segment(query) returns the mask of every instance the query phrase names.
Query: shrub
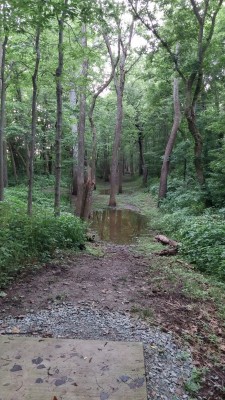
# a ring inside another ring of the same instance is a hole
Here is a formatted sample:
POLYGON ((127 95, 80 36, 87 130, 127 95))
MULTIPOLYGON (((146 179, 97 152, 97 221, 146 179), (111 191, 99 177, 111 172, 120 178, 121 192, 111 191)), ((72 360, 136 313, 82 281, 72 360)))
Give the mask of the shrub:
POLYGON ((51 211, 41 208, 31 217, 26 216, 26 206, 20 201, 16 202, 12 206, 11 202, 5 202, 0 204, 0 221, 1 225, 0 238, 0 285, 4 286, 17 271, 26 265, 45 260, 47 257, 52 256, 54 252, 57 248, 61 249, 68 248, 77 248, 85 242, 85 225, 76 217, 68 213, 64 213, 59 217, 56 218, 51 211))

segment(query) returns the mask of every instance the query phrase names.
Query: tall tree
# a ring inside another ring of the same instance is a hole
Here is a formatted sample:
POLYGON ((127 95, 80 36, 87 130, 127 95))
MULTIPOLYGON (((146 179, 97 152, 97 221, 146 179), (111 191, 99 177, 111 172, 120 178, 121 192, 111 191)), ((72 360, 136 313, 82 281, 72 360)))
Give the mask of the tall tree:
MULTIPOLYGON (((121 21, 117 22, 118 38, 120 45, 120 56, 118 66, 114 75, 114 84, 116 92, 117 100, 116 122, 115 125, 114 139, 112 155, 110 173, 110 191, 109 206, 114 207, 116 206, 116 198, 118 182, 118 172, 119 154, 121 142, 122 129, 123 115, 123 100, 125 84, 126 76, 130 69, 126 69, 127 59, 129 52, 131 48, 131 44, 134 32, 134 17, 131 21, 126 28, 126 32, 123 34, 121 29, 120 22, 121 21)), ((115 60, 113 56, 112 48, 108 36, 104 32, 103 36, 110 56, 112 66, 115 64, 115 60)))
POLYGON ((38 74, 40 59, 40 34, 41 30, 40 26, 37 26, 36 30, 35 45, 35 49, 36 57, 34 71, 32 78, 33 93, 32 98, 32 116, 31 133, 31 137, 29 142, 28 165, 28 215, 32 215, 32 197, 33 187, 34 165, 35 142, 36 135, 37 115, 37 95, 38 89, 37 84, 38 74))
POLYGON ((5 160, 4 153, 4 139, 5 117, 5 96, 6 92, 5 75, 6 50, 8 39, 7 26, 6 28, 5 3, 0 8, 1 15, 0 24, 1 22, 0 33, 0 201, 4 201, 4 158, 5 160))
POLYGON ((85 152, 85 135, 86 113, 86 106, 87 84, 86 82, 88 73, 88 63, 87 54, 85 54, 87 50, 87 32, 86 25, 84 22, 82 25, 82 38, 81 42, 84 52, 84 58, 82 66, 82 70, 81 74, 83 79, 83 84, 80 89, 79 106, 79 111, 78 134, 78 156, 77 179, 77 197, 76 214, 82 218, 84 203, 85 189, 84 184, 85 186, 84 162, 85 152))
POLYGON ((164 154, 163 161, 160 178, 159 199, 159 201, 166 197, 167 189, 167 181, 169 172, 170 160, 170 159, 175 142, 177 134, 177 132, 179 128, 181 120, 181 116, 179 96, 179 83, 178 78, 174 78, 173 89, 174 114, 173 126, 172 127, 171 131, 164 154))
MULTIPOLYGON (((193 46, 193 59, 191 63, 189 61, 189 69, 187 72, 187 59, 185 58, 182 64, 178 59, 170 40, 166 39, 160 27, 156 17, 152 11, 152 4, 149 0, 145 1, 139 1, 139 9, 137 10, 136 4, 133 0, 129 0, 133 12, 136 18, 138 18, 147 29, 152 33, 169 55, 174 64, 176 70, 182 79, 185 89, 185 114, 189 130, 194 140, 194 157, 195 169, 198 182, 202 185, 205 179, 204 175, 202 155, 203 144, 203 140, 196 121, 196 105, 202 90, 204 64, 207 50, 211 42, 213 35, 217 16, 223 4, 223 0, 206 0, 202 3, 195 0, 190 0, 190 5, 182 3, 188 11, 191 7, 195 20, 195 27, 197 46, 193 46)), ((175 8, 181 5, 181 0, 170 6, 175 8)), ((162 7, 160 11, 164 11, 163 7, 163 3, 160 2, 158 7, 162 7)), ((173 13, 172 8, 170 14, 170 20, 173 13)), ((179 36, 176 41, 180 42, 179 36)), ((192 47, 192 43, 188 44, 192 47)))
POLYGON ((58 65, 55 72, 56 80, 56 90, 57 106, 56 125, 55 148, 55 195, 54 210, 55 216, 60 216, 60 195, 61 173, 61 146, 63 115, 62 94, 63 90, 62 83, 62 79, 64 60, 63 41, 64 43, 64 25, 66 14, 66 7, 68 3, 68 0, 64 0, 64 7, 61 14, 58 18, 58 65))

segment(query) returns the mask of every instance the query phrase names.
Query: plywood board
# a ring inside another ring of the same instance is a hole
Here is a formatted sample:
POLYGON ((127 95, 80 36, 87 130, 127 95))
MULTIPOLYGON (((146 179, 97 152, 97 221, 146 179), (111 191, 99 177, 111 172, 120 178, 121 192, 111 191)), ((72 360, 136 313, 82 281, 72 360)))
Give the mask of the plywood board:
POLYGON ((141 343, 96 341, 83 340, 22 337, 12 337, 0 336, 0 400, 86 400, 90 399, 109 400, 147 400, 143 353, 143 347, 141 343))

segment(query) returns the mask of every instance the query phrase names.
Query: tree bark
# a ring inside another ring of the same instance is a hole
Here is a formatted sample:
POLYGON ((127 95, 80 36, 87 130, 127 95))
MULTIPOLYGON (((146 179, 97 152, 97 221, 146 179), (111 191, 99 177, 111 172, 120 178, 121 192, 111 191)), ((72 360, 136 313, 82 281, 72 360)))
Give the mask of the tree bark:
MULTIPOLYGON (((82 214, 84 195, 84 164, 85 150, 84 145, 85 147, 84 138, 85 134, 86 118, 86 82, 88 71, 88 61, 85 55, 82 67, 82 76, 84 80, 84 83, 80 93, 79 121, 78 126, 78 156, 77 179, 77 197, 76 214, 82 218, 82 214)), ((87 47, 87 43, 86 26, 84 23, 82 26, 82 46, 85 52, 87 47)))
POLYGON ((196 117, 196 116, 193 105, 191 105, 186 107, 185 111, 185 115, 187 120, 189 130, 194 140, 194 162, 197 179, 200 185, 203 185, 205 181, 203 163, 202 157, 203 143, 202 137, 197 126, 196 117))
MULTIPOLYGON (((77 134, 78 133, 77 124, 76 122, 72 122, 71 129, 73 138, 72 157, 73 155, 72 175, 72 195, 77 195, 77 169, 78 153, 77 134)), ((70 105, 73 111, 75 112, 76 107, 77 103, 77 98, 75 88, 72 87, 70 90, 70 105)), ((73 118, 75 118, 75 115, 73 115, 73 118)))
POLYGON ((166 197, 167 191, 167 181, 169 173, 170 162, 170 158, 172 153, 176 138, 178 129, 179 129, 180 124, 181 120, 181 116, 179 96, 179 83, 178 78, 174 79, 173 87, 173 91, 174 113, 174 117, 172 129, 168 140, 163 159, 163 164, 162 164, 160 180, 160 185, 158 199, 159 201, 166 197))
POLYGON ((4 139, 5 117, 5 96, 6 92, 5 79, 5 64, 6 48, 8 40, 7 34, 4 38, 3 42, 2 42, 0 37, 0 103, 1 101, 0 108, 0 201, 4 201, 4 139))
POLYGON ((6 139, 4 139, 3 144, 3 148, 4 162, 3 160, 4 164, 3 170, 4 178, 4 187, 5 189, 8 185, 8 172, 7 155, 7 143, 6 139))
POLYGON ((32 216, 32 198, 33 186, 34 164, 35 142, 36 135, 37 113, 37 97, 38 89, 37 84, 38 74, 40 59, 40 50, 39 46, 40 38, 40 28, 38 27, 36 31, 35 46, 36 58, 35 63, 35 67, 34 72, 32 78, 33 91, 32 100, 32 114, 31 133, 31 137, 28 143, 29 148, 28 171, 28 196, 27 211, 28 215, 32 216))
MULTIPOLYGON (((115 70, 114 75, 114 82, 116 91, 117 99, 117 108, 115 129, 112 155, 110 173, 110 190, 109 207, 116 207, 116 197, 118 181, 118 170, 119 152, 120 148, 122 131, 123 113, 123 99, 126 75, 132 67, 132 65, 129 70, 125 70, 128 53, 130 48, 133 35, 134 27, 134 17, 128 29, 128 37, 126 42, 122 37, 120 32, 118 35, 118 45, 119 65, 117 71, 118 77, 115 70)), ((109 53, 112 66, 115 63, 112 52, 111 46, 108 39, 107 35, 104 35, 104 39, 109 53)), ((118 25, 119 33, 121 28, 118 25)))
MULTIPOLYGON (((62 17, 58 19, 58 30, 59 28, 58 37, 58 64, 55 75, 56 77, 56 87, 57 109, 56 129, 55 144, 55 191, 54 212, 55 216, 60 216, 60 200, 61 194, 60 190, 61 178, 61 147, 63 115, 62 95, 63 91, 62 82, 62 78, 64 61, 63 42, 64 38, 63 37, 64 29, 65 9, 62 13, 62 17)), ((67 5, 67 0, 65 0, 65 5, 67 5)))
POLYGON ((110 193, 109 206, 116 207, 117 182, 118 180, 118 155, 120 148, 121 136, 122 132, 123 110, 123 96, 125 80, 124 68, 123 63, 120 66, 120 83, 117 92, 117 111, 115 131, 114 141, 113 148, 111 164, 110 175, 110 193))

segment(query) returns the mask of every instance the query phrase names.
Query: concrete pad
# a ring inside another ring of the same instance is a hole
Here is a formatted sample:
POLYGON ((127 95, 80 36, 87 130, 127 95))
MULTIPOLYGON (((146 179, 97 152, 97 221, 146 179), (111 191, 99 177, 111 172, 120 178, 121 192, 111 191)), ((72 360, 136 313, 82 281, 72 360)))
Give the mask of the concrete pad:
POLYGON ((0 400, 96 400, 143 400, 147 400, 143 352, 142 343, 90 341, 67 339, 57 339, 25 337, 12 337, 0 336, 0 400))

